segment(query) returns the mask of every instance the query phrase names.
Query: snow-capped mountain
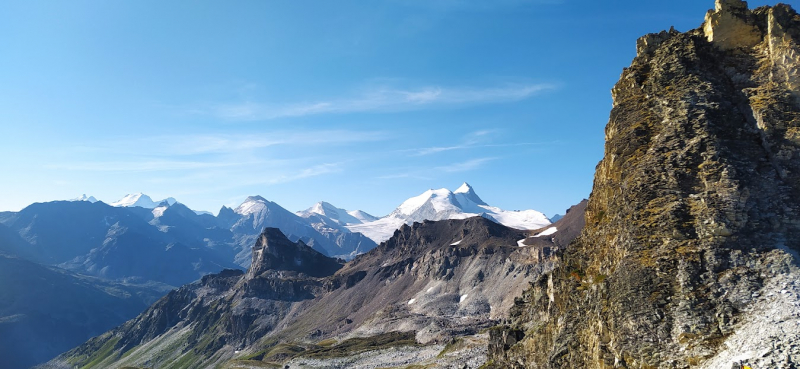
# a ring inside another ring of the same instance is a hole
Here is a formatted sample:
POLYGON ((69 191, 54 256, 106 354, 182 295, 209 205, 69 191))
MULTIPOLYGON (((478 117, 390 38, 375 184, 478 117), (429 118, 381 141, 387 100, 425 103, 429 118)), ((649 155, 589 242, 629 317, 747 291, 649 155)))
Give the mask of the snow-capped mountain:
POLYGON ((371 222, 379 219, 379 218, 360 210, 354 210, 352 211, 348 211, 347 213, 362 222, 362 223, 371 222))
POLYGON ((326 202, 320 202, 306 210, 295 213, 305 220, 318 232, 334 243, 339 246, 336 256, 349 260, 360 254, 368 251, 377 246, 375 242, 363 234, 351 231, 346 225, 360 224, 377 220, 378 218, 359 210, 353 211, 348 211, 344 209, 338 208, 331 204, 326 202))
MULTIPOLYGON (((216 228, 226 231, 206 237, 214 247, 227 243, 235 246, 236 262, 245 267, 250 260, 250 246, 265 227, 280 228, 292 241, 301 240, 308 245, 330 256, 350 259, 375 247, 392 236, 395 230, 404 224, 429 220, 461 219, 480 216, 510 227, 520 229, 538 229, 550 224, 550 220, 543 214, 534 210, 508 211, 489 205, 483 201, 469 184, 465 183, 453 192, 447 189, 429 190, 405 201, 387 216, 379 218, 359 210, 347 210, 322 201, 305 210, 292 213, 279 205, 260 196, 250 196, 236 208, 222 207, 217 215, 192 210, 180 204, 172 197, 157 202, 144 193, 130 194, 109 205, 116 207, 126 207, 164 232, 184 232, 184 228, 196 231, 205 228, 216 228), (203 226, 199 228, 179 220, 184 218, 203 226), (163 218, 168 212, 176 213, 169 220, 163 218)), ((93 197, 83 195, 74 201, 98 201, 93 197)))
POLYGON ((378 218, 360 210, 350 211, 336 207, 329 203, 323 201, 316 204, 310 208, 303 211, 298 211, 296 214, 301 217, 305 218, 309 218, 315 214, 323 216, 333 221, 338 224, 343 226, 356 224, 360 224, 377 220, 378 218))
POLYGON ((94 203, 98 201, 94 196, 87 196, 86 194, 82 194, 82 195, 76 198, 71 199, 68 201, 87 201, 91 203, 94 203))
POLYGON ((136 193, 134 194, 129 194, 125 196, 121 199, 117 201, 110 204, 111 206, 120 207, 140 207, 144 208, 153 209, 163 202, 167 202, 170 206, 178 201, 171 197, 157 202, 152 200, 148 195, 141 193, 136 193))
POLYGON ((302 240, 308 245, 320 252, 330 255, 336 255, 336 246, 312 227, 306 220, 287 210, 276 203, 259 196, 250 196, 230 213, 224 208, 220 212, 220 216, 232 223, 231 229, 241 247, 241 251, 237 256, 236 262, 246 263, 250 258, 252 244, 265 227, 279 228, 291 241, 302 240))
POLYGON ((348 225, 347 228, 354 232, 360 232, 378 243, 389 239, 397 228, 405 224, 427 220, 462 219, 477 216, 481 216, 512 228, 523 229, 539 229, 552 223, 543 213, 534 210, 510 211, 490 206, 483 201, 469 184, 465 183, 453 192, 447 189, 429 190, 404 202, 387 216, 374 221, 358 224, 348 225))
MULTIPOLYGON (((237 261, 244 262, 250 257, 252 243, 265 227, 273 227, 278 228, 293 241, 300 239, 308 245, 327 255, 349 259, 376 246, 372 240, 363 235, 352 232, 341 223, 348 222, 362 222, 347 211, 326 203, 320 203, 304 212, 292 213, 275 203, 258 196, 251 196, 235 209, 222 208, 218 217, 224 222, 232 224, 231 229, 238 239, 243 251, 237 257, 237 261)), ((362 212, 358 214, 364 219, 370 219, 368 214, 362 212)))

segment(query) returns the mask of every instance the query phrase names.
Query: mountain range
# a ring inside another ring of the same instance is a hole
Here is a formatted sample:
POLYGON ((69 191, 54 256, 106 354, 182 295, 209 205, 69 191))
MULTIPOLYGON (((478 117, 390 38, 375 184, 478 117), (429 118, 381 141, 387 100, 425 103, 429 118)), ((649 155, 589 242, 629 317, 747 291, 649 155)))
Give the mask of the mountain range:
MULTIPOLYGON (((375 241, 347 227, 358 225, 368 225, 382 220, 362 211, 346 211, 323 201, 304 211, 293 213, 259 196, 251 196, 236 208, 222 207, 217 215, 192 210, 173 198, 156 201, 143 193, 129 195, 109 205, 86 194, 72 200, 33 204, 18 212, 0 212, 0 252, 16 261, 17 265, 27 265, 39 275, 46 270, 58 271, 49 275, 67 285, 84 286, 87 291, 128 290, 135 288, 149 299, 121 299, 118 303, 130 305, 126 309, 116 308, 117 315, 103 315, 107 299, 119 295, 113 291, 111 297, 98 293, 81 292, 86 296, 82 314, 102 316, 90 330, 69 328, 77 324, 62 314, 51 313, 53 334, 36 336, 43 344, 34 349, 19 350, 18 362, 30 364, 47 358, 117 324, 132 317, 155 298, 171 288, 189 283, 209 274, 225 270, 248 268, 252 259, 252 248, 265 228, 277 228, 293 242, 298 242, 325 255, 349 260, 376 247, 375 241)), ((466 217, 462 204, 474 205, 453 195, 445 211, 424 210, 425 206, 440 205, 441 201, 433 199, 397 226, 429 216, 437 219, 466 217)), ((9 290, 5 297, 11 300, 25 300, 33 290, 9 290)), ((69 295, 59 294, 40 311, 49 311, 62 305, 57 299, 69 300, 69 295)), ((11 327, 31 327, 29 320, 9 319, 5 321, 11 327)), ((5 317, 16 316, 13 309, 5 317)), ((25 311, 26 306, 18 306, 18 311, 25 311)), ((32 345, 37 341, 32 339, 25 344, 32 345)), ((483 203, 473 192, 472 197, 483 203)), ((22 348, 21 343, 12 347, 22 348)))
POLYGON ((348 367, 357 363, 339 361, 342 355, 361 353, 359 361, 393 366, 424 357, 446 363, 448 367, 461 367, 480 360, 482 353, 474 348, 486 345, 486 334, 481 332, 505 318, 517 295, 542 273, 552 268, 558 250, 576 236, 582 227, 584 202, 574 208, 545 235, 509 228, 483 217, 405 224, 386 242, 349 262, 324 256, 301 241, 292 242, 277 228, 266 228, 257 238, 251 251, 252 262, 247 273, 230 269, 173 291, 135 319, 61 356, 44 367, 61 368, 70 365, 91 368, 143 367, 155 364, 165 367, 348 367), (470 343, 452 348, 445 357, 435 358, 455 338, 470 343), (392 350, 391 358, 373 357, 364 348, 392 350), (564 235, 555 242, 554 234, 564 235))
MULTIPOLYGON (((260 230, 266 227, 280 228, 291 240, 301 240, 324 254, 349 260, 357 255, 368 251, 389 238, 401 225, 428 220, 463 219, 475 216, 481 216, 516 229, 537 229, 552 223, 545 215, 535 210, 509 211, 487 205, 469 184, 463 183, 456 191, 446 189, 430 190, 407 200, 385 217, 377 217, 360 210, 349 211, 323 201, 305 210, 292 213, 279 205, 260 196, 250 196, 236 208, 222 207, 216 217, 206 212, 192 210, 195 214, 206 217, 205 227, 229 228, 233 234, 232 243, 238 245, 235 262, 245 268, 249 262, 249 249, 260 230)), ((153 217, 158 219, 165 210, 178 202, 172 197, 159 201, 154 201, 144 193, 128 194, 110 205, 117 207, 152 209, 153 217)), ((89 201, 95 198, 84 195, 74 200, 89 201)), ((152 221, 149 215, 145 215, 145 220, 152 221)))

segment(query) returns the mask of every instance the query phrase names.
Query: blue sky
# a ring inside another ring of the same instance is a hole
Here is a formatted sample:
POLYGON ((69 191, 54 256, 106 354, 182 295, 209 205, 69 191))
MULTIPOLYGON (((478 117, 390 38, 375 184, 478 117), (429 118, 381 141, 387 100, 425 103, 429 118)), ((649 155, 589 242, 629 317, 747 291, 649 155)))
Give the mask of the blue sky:
MULTIPOLYGON (((321 200, 383 216, 404 200, 429 188, 455 188, 467 180, 487 203, 507 209, 536 209, 552 215, 590 195, 595 166, 603 154, 603 132, 611 106, 610 89, 635 55, 635 41, 641 35, 675 26, 680 31, 697 28, 714 1, 614 1, 529 0, 239 1, 78 1, 5 1, 0 17, 0 120, 0 168, 2 172, 0 210, 18 210, 31 203, 72 198, 85 193, 110 203, 132 192, 144 192, 156 199, 172 196, 196 210, 217 211, 221 205, 236 205, 249 195, 262 195, 294 212, 321 200)), ((750 1, 751 8, 769 2, 750 1)))

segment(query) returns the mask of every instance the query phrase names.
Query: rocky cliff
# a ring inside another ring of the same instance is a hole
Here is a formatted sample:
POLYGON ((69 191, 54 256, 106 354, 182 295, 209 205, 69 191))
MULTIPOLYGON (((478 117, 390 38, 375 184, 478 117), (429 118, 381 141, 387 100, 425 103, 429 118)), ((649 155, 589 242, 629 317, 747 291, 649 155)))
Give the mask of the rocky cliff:
POLYGON ((645 36, 637 42, 638 54, 613 89, 613 107, 606 131, 605 156, 598 166, 586 213, 586 229, 564 254, 560 267, 536 280, 512 310, 511 324, 492 330, 490 366, 501 368, 727 368, 746 363, 755 368, 800 368, 800 320, 798 256, 800 249, 800 102, 800 16, 787 4, 750 10, 742 0, 718 0, 700 28, 683 33, 672 30, 645 36))

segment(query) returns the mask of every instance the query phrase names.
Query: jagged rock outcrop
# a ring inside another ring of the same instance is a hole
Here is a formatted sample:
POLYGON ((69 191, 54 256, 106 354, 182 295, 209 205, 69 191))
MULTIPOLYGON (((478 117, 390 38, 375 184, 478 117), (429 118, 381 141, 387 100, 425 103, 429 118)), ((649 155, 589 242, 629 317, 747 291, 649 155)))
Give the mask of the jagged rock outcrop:
POLYGON ((672 31, 646 36, 638 42, 638 54, 612 91, 614 102, 606 133, 605 155, 598 167, 586 214, 586 228, 563 255, 561 266, 534 282, 512 310, 510 324, 492 330, 490 366, 501 368, 727 368, 747 362, 753 368, 800 368, 800 312, 797 262, 800 240, 800 106, 797 89, 800 16, 786 4, 749 10, 742 0, 718 0, 701 28, 682 33, 672 31))
POLYGON ((247 274, 251 279, 269 270, 280 270, 301 272, 314 277, 324 277, 332 274, 342 267, 341 263, 321 254, 301 241, 293 244, 278 228, 265 228, 253 248, 253 260, 247 274))

